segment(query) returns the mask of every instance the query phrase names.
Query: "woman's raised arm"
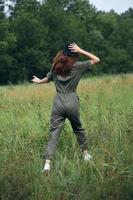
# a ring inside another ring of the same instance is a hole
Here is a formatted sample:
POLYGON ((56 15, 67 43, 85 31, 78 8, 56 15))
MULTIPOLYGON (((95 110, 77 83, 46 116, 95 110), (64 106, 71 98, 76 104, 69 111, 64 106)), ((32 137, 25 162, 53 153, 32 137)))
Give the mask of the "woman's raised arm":
POLYGON ((91 53, 88 52, 84 50, 79 47, 77 47, 79 46, 74 43, 69 45, 69 49, 73 52, 76 52, 86 56, 91 60, 91 65, 98 63, 100 60, 101 59, 91 53))

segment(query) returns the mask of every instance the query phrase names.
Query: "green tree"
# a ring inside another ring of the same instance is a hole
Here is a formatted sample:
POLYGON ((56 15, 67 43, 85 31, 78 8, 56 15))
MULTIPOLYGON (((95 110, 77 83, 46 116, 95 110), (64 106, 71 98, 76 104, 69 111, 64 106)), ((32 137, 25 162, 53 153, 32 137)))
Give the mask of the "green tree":
POLYGON ((13 57, 10 53, 10 51, 14 49, 16 44, 16 39, 15 35, 10 32, 10 25, 8 19, 0 12, 0 44, 0 83, 5 83, 9 81, 11 76, 11 70, 13 73, 14 68, 13 64, 15 61, 13 57))
POLYGON ((133 72, 133 62, 131 58, 133 57, 133 9, 131 8, 120 15, 111 10, 110 12, 105 12, 97 11, 95 7, 87 0, 45 0, 42 5, 36 0, 10 0, 12 3, 9 8, 10 15, 5 15, 4 10, 5 5, 8 1, 1 0, 0 3, 0 83, 6 83, 9 81, 14 83, 25 80, 30 80, 32 75, 44 76, 48 71, 50 69, 53 57, 55 56, 58 50, 63 49, 65 43, 70 42, 75 42, 83 48, 96 54, 101 58, 101 62, 96 67, 94 73, 110 73, 133 72))
POLYGON ((13 53, 14 56, 17 62, 18 69, 17 78, 17 79, 21 81, 24 80, 29 80, 34 73, 38 73, 38 75, 42 75, 47 71, 48 71, 49 66, 48 59, 48 44, 47 40, 48 34, 47 28, 43 26, 39 16, 40 14, 40 4, 37 3, 39 2, 33 1, 17 1, 14 10, 10 19, 11 29, 13 33, 15 33, 17 40, 17 45, 16 49, 13 53), (30 9, 27 8, 29 7, 30 9))

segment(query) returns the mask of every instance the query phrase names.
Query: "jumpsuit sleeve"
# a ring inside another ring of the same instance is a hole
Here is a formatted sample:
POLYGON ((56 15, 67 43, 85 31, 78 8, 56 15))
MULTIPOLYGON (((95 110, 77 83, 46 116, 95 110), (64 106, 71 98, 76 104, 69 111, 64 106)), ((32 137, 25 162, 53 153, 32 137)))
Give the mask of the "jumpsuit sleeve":
POLYGON ((46 77, 48 78, 48 82, 53 81, 52 71, 51 73, 51 71, 47 73, 46 77))
POLYGON ((91 60, 86 60, 88 61, 80 61, 76 63, 76 66, 80 72, 84 72, 84 71, 92 69, 91 60))

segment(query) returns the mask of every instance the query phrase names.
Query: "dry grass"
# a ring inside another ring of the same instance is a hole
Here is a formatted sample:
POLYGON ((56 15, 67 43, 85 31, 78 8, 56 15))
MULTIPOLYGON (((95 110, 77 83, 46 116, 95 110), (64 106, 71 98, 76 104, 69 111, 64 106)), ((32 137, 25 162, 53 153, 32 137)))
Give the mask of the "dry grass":
POLYGON ((101 200, 132 200, 133 188, 133 167, 132 147, 133 139, 133 75, 127 75, 108 76, 98 77, 93 77, 89 79, 82 79, 79 85, 77 92, 80 98, 81 117, 82 123, 86 131, 89 142, 89 147, 94 159, 89 163, 84 163, 81 157, 81 153, 76 141, 70 125, 67 120, 62 131, 51 174, 45 178, 41 173, 41 162, 40 155, 48 141, 50 110, 53 98, 56 92, 52 82, 48 84, 39 85, 35 84, 27 84, 15 86, 10 86, 0 87, 0 108, 1 112, 0 119, 0 156, 1 160, 0 165, 1 171, 0 175, 1 195, 1 200, 49 200, 101 200))

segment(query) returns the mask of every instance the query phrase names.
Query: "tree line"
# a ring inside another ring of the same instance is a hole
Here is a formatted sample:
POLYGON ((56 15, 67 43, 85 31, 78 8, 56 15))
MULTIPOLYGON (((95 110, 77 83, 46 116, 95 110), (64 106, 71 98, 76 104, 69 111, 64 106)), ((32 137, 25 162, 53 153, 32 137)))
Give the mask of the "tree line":
MULTIPOLYGON (((41 77, 45 76, 51 67, 51 63, 53 58, 59 50, 64 48, 64 44, 68 42, 75 42, 82 48, 95 54, 102 60, 92 71, 91 74, 116 73, 128 73, 133 71, 133 9, 130 8, 122 14, 118 14, 113 9, 109 12, 98 11, 88 0, 45 0, 43 4, 35 0, 12 0, 9 9, 10 15, 7 15, 4 8, 6 0, 1 0, 0 3, 0 84, 15 83, 31 80, 33 74, 41 77)), ((81 60, 85 58, 81 58, 81 60)))

